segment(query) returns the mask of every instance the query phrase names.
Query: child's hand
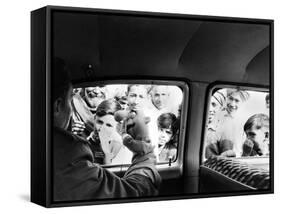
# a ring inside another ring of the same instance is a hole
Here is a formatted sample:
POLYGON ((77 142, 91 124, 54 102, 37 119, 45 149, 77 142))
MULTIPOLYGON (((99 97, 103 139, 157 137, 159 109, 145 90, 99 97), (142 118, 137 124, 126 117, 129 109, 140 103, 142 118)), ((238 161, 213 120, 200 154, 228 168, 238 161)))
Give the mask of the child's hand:
POLYGON ((250 156, 252 152, 254 145, 253 141, 249 139, 246 139, 244 143, 243 144, 243 152, 242 156, 250 156))
POLYGON ((257 143, 256 141, 254 144, 254 147, 256 147, 256 151, 257 149, 259 155, 261 156, 268 155, 269 153, 269 145, 265 142, 257 143))

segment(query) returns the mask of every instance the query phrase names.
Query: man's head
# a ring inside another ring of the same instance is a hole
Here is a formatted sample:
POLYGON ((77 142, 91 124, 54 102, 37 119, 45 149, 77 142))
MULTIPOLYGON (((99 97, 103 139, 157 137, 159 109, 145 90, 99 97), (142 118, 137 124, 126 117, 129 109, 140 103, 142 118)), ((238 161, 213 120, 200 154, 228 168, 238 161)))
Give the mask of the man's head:
POLYGON ((151 100, 154 106, 159 110, 160 110, 166 107, 169 95, 169 91, 168 86, 160 85, 156 86, 152 86, 150 94, 151 94, 151 100))
POLYGON ((210 105, 208 117, 208 122, 209 124, 213 122, 214 122, 215 117, 216 117, 218 112, 222 110, 225 105, 225 103, 226 99, 224 94, 219 90, 212 95, 210 105))
POLYGON ((251 140, 262 152, 264 154, 268 152, 269 136, 269 118, 267 115, 263 114, 255 114, 248 119, 244 125, 244 132, 246 133, 247 139, 251 140))
POLYGON ((246 91, 238 89, 232 89, 228 88, 227 91, 226 105, 226 109, 228 113, 229 114, 233 116, 233 114, 235 114, 239 108, 242 102, 243 102, 249 99, 249 93, 246 91))
POLYGON ((69 79, 68 72, 65 67, 65 64, 63 60, 58 58, 54 58, 52 62, 52 96, 53 112, 54 126, 57 127, 61 128, 66 130, 69 124, 72 113, 71 101, 72 99, 72 86, 69 79))
POLYGON ((133 110, 134 109, 143 109, 144 106, 146 102, 147 98, 147 90, 144 85, 128 85, 127 93, 127 97, 128 105, 129 109, 133 110))
POLYGON ((98 106, 101 102, 105 100, 106 96, 105 95, 105 91, 104 87, 101 87, 98 86, 94 87, 86 87, 83 92, 84 92, 84 99, 89 107, 94 111, 95 111, 98 106))

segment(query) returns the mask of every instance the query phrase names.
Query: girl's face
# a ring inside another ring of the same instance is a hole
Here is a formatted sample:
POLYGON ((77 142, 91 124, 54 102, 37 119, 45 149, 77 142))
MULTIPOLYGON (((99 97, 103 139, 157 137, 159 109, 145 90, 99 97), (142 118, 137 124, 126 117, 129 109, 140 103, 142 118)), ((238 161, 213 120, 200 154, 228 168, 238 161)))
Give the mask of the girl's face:
POLYGON ((111 136, 115 131, 116 133, 116 128, 118 123, 117 122, 114 118, 114 116, 110 114, 106 115, 105 115, 101 117, 100 117, 96 115, 95 119, 95 123, 96 129, 99 135, 107 136, 107 137, 111 136))
POLYGON ((159 145, 163 145, 170 141, 171 138, 173 134, 171 129, 167 128, 160 128, 158 129, 159 133, 158 142, 159 145))

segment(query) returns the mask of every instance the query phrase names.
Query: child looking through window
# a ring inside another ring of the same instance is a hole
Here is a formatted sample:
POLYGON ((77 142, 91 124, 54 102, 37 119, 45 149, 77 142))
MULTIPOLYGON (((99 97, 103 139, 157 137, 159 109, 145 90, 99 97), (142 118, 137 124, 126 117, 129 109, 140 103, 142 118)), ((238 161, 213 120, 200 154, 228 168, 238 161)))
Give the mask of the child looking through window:
POLYGON ((158 151, 159 161, 162 162, 166 162, 170 160, 173 161, 176 159, 177 151, 179 121, 173 113, 164 113, 159 116, 157 120, 158 130, 158 151))

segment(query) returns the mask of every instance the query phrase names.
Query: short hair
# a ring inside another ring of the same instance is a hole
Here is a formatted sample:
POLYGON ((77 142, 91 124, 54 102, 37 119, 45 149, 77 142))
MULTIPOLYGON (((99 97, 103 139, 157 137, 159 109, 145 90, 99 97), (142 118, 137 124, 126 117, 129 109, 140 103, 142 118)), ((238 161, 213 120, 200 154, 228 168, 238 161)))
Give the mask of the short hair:
POLYGON ((129 84, 127 87, 127 94, 128 94, 132 87, 135 86, 141 86, 145 88, 147 94, 148 92, 147 88, 143 85, 137 84, 129 84))
POLYGON ((252 128, 252 127, 256 127, 254 128, 259 129, 263 127, 269 127, 269 116, 265 114, 259 113, 261 114, 256 114, 252 116, 248 119, 244 125, 244 132, 245 132, 252 128))
POLYGON ((107 115, 114 115, 115 112, 122 109, 121 105, 113 98, 109 99, 108 99, 101 102, 98 106, 96 111, 96 115, 100 117, 107 115))
POLYGON ((52 103, 56 102, 54 101, 56 100, 61 97, 61 98, 65 99, 68 91, 71 85, 71 83, 68 70, 67 69, 66 65, 63 59, 55 57, 55 58, 52 59, 51 71, 52 89, 52 103))
POLYGON ((157 120, 157 124, 159 128, 162 128, 171 129, 173 133, 173 135, 175 134, 178 128, 178 125, 176 116, 172 113, 164 113, 160 115, 157 120))
POLYGON ((232 89, 234 88, 228 88, 227 91, 227 97, 233 94, 233 93, 237 93, 240 97, 243 102, 248 100, 250 96, 250 94, 245 90, 243 90, 239 88, 232 89))

